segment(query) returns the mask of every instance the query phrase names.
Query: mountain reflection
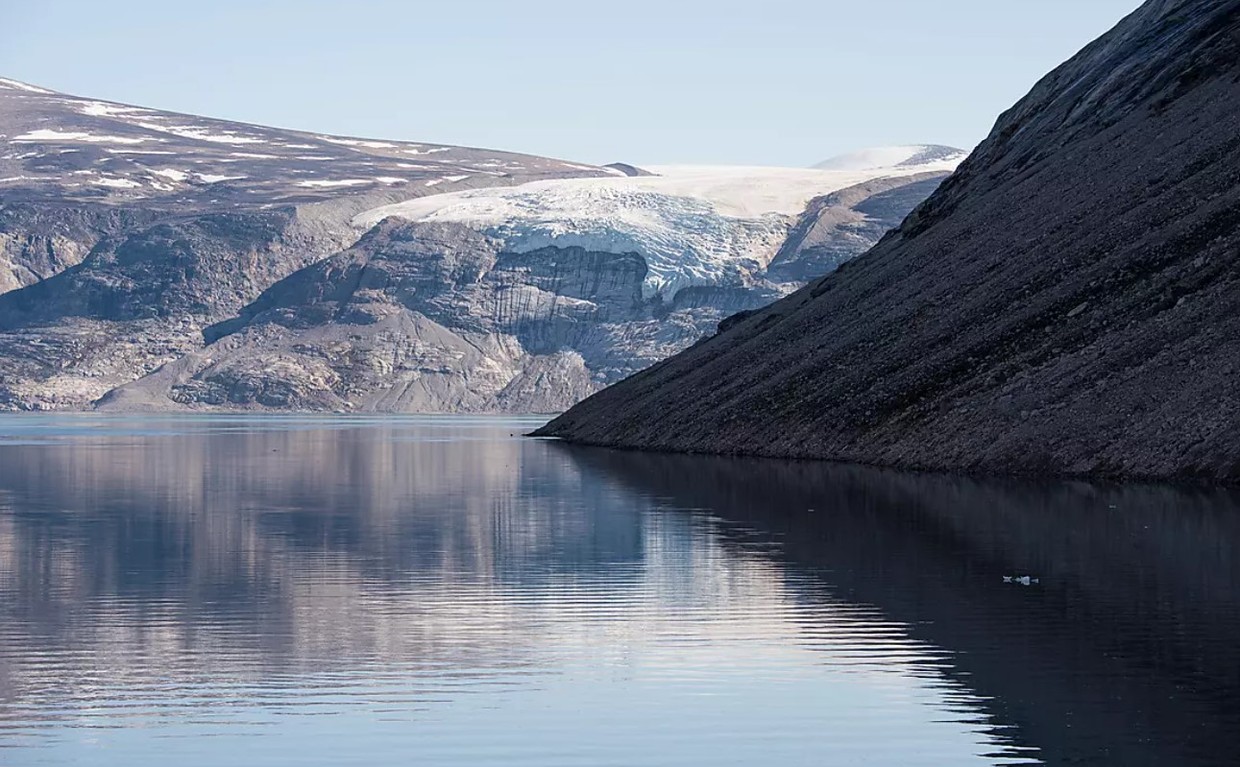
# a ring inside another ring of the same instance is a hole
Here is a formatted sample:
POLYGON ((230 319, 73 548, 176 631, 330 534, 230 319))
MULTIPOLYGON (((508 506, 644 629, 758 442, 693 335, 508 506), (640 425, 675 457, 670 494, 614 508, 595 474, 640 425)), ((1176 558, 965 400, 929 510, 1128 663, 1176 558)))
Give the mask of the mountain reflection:
POLYGON ((1226 764, 1237 727, 1240 515, 1235 493, 1158 488, 988 483, 820 465, 620 453, 521 439, 530 423, 484 419, 37 418, 0 421, 0 743, 36 743, 21 763, 61 762, 214 764, 234 756, 227 735, 313 713, 318 726, 278 741, 286 758, 387 764, 412 746, 446 764, 491 764, 496 753, 538 764, 852 763, 899 764, 1226 764), (64 750, 77 727, 108 730, 107 752, 64 750), (423 728, 378 730, 355 743, 358 710, 377 721, 414 718, 423 728), (142 736, 187 727, 183 754, 176 738, 142 736), (1028 588, 1002 580, 1020 574, 1040 579, 1028 588))
MULTIPOLYGON (((88 646, 114 642, 195 645, 222 631, 230 643, 260 637, 265 644, 251 648, 269 665, 379 652, 426 659, 428 654, 487 652, 472 643, 437 643, 435 631, 475 632, 481 641, 537 633, 536 621, 521 611, 464 612, 455 608, 511 584, 536 581, 596 563, 637 563, 645 556, 642 516, 600 494, 592 514, 567 505, 567 500, 590 490, 552 454, 523 452, 517 439, 455 439, 461 432, 446 424, 430 436, 408 441, 405 431, 378 426, 300 430, 211 429, 190 438, 178 433, 74 438, 64 444, 0 446, 0 502, 11 511, 0 518, 0 581, 15 599, 2 602, 8 625, 20 624, 51 641, 88 646), (419 593, 392 616, 368 610, 367 593, 409 588, 419 593), (134 631, 132 636, 95 636, 102 627, 134 631), (495 622, 486 632, 459 624, 472 620, 495 622), (522 501, 533 493, 540 499, 534 507, 522 501)), ((448 657, 433 662, 473 663, 470 658, 448 657)))
POLYGON ((1148 486, 984 481, 823 464, 645 454, 560 446, 587 473, 599 472, 672 507, 706 508, 745 532, 733 545, 744 546, 755 535, 780 542, 776 557, 786 569, 813 573, 815 581, 852 602, 874 605, 918 638, 952 652, 948 673, 978 693, 998 720, 1016 726, 1020 741, 1038 747, 1041 758, 1053 764, 1225 764, 1234 759, 1235 737, 1240 730, 1240 544, 1240 495, 1235 491, 1148 486), (1029 588, 1003 579, 1017 574, 1038 578, 1029 588))

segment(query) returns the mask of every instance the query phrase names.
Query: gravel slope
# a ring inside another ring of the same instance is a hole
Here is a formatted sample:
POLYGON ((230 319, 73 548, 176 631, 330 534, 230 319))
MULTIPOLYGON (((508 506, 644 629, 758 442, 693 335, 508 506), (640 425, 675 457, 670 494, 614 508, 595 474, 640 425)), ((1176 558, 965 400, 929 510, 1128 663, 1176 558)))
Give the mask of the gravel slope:
POLYGON ((649 449, 832 459, 914 468, 1011 473, 1240 480, 1240 124, 1240 3, 1235 0, 1152 0, 1039 83, 1028 96, 1000 118, 991 135, 932 197, 869 253, 683 353, 590 398, 537 433, 585 443, 649 449))

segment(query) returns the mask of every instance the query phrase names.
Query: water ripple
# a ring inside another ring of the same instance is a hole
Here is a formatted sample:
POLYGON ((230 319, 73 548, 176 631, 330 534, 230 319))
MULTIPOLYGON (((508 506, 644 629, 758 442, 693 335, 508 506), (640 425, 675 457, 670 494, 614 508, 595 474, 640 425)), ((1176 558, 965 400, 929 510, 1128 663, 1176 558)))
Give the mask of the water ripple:
POLYGON ((1006 487, 784 465, 574 451, 508 436, 534 422, 481 419, 46 418, 0 419, 0 763, 27 764, 402 764, 471 765, 710 765, 1225 764, 1236 725, 1237 564, 1229 555, 1240 536, 1234 496, 1123 488, 1006 487), (1038 588, 1003 583, 1002 575, 1040 574, 1038 588))

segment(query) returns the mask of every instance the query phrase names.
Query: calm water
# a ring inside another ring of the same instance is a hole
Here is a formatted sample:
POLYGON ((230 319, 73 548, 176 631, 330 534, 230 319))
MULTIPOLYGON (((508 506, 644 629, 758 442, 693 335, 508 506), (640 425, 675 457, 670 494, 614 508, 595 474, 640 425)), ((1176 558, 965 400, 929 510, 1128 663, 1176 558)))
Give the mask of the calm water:
POLYGON ((1235 764, 1240 735, 1240 497, 1229 491, 976 482, 839 467, 616 453, 519 438, 538 421, 485 419, 140 419, 23 416, 0 418, 0 764, 178 765, 742 765, 1235 764))

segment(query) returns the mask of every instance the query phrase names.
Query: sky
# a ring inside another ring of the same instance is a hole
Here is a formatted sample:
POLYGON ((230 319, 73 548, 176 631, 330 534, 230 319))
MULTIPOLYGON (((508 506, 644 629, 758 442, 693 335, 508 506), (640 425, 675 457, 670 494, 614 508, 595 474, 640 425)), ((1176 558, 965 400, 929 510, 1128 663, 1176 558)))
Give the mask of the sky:
POLYGON ((349 0, 211 0, 0 0, 0 75, 74 94, 226 119, 336 134, 506 149, 593 163, 807 165, 854 149, 891 144, 940 143, 969 149, 986 136, 1000 112, 1022 97, 1040 77, 1140 5, 1139 0, 704 0, 349 0))

